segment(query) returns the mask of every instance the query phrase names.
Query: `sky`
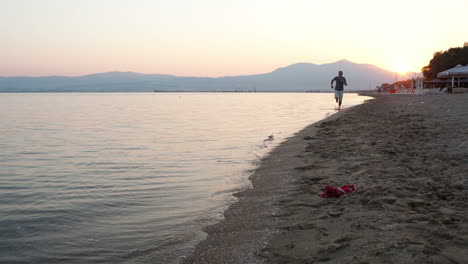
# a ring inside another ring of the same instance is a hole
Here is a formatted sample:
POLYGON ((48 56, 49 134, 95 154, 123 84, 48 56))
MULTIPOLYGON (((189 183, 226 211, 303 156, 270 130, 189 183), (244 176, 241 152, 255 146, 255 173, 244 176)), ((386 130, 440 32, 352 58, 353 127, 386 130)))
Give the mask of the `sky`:
POLYGON ((423 66, 427 65, 435 52, 461 46, 468 41, 468 21, 466 17, 467 0, 424 1, 416 0, 393 0, 389 1, 369 0, 337 0, 333 1, 299 0, 279 1, 273 0, 89 0, 0 0, 0 76, 44 76, 55 75, 72 76, 111 71, 129 71, 143 73, 171 74, 178 76, 235 76, 271 72, 277 68, 300 62, 320 64, 329 63, 344 59, 358 63, 368 63, 393 71, 419 71, 423 66))

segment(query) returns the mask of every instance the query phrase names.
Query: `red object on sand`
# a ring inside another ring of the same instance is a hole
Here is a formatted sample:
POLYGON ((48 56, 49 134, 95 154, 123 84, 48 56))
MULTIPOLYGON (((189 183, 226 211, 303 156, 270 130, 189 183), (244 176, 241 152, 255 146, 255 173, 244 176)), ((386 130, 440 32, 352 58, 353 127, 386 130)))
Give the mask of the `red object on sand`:
POLYGON ((350 193, 354 191, 356 189, 354 185, 346 185, 341 187, 327 186, 325 187, 324 192, 320 193, 319 195, 324 198, 331 197, 339 197, 344 194, 350 193))

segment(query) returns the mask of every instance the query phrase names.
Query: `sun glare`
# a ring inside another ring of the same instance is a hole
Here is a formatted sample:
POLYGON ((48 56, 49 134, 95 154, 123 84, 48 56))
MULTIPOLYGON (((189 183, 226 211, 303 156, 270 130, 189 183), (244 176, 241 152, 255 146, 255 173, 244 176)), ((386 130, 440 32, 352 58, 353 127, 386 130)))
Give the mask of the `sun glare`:
POLYGON ((412 67, 410 65, 406 64, 398 64, 400 65, 396 65, 395 70, 397 72, 402 74, 407 72, 411 71, 412 67))

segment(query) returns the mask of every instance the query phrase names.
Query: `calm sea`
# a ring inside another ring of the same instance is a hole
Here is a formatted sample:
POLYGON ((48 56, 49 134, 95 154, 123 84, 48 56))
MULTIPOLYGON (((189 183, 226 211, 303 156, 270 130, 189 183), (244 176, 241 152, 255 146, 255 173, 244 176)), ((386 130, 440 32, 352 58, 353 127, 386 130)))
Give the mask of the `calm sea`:
MULTIPOLYGON (((178 263, 191 252, 195 244, 205 238, 202 228, 221 219, 223 211, 235 200, 232 194, 249 186, 248 177, 260 158, 283 140, 306 126, 335 112, 332 94, 301 93, 110 93, 68 94, 0 94, 0 263, 178 263)), ((344 106, 348 107, 362 102, 367 98, 345 93, 344 106)))

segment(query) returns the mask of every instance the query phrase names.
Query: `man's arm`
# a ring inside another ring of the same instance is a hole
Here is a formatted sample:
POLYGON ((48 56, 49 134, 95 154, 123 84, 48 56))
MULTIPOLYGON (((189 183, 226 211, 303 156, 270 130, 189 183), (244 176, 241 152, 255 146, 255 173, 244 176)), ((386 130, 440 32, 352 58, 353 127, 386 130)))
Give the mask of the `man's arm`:
POLYGON ((346 78, 343 77, 344 81, 344 85, 347 86, 347 83, 346 78))
POLYGON ((333 81, 335 81, 335 78, 331 80, 331 89, 334 89, 333 85, 333 81))

